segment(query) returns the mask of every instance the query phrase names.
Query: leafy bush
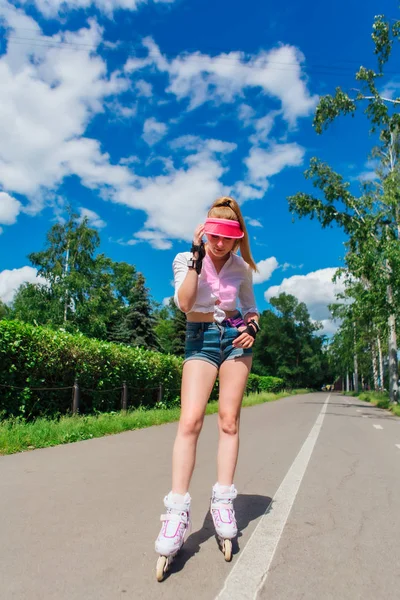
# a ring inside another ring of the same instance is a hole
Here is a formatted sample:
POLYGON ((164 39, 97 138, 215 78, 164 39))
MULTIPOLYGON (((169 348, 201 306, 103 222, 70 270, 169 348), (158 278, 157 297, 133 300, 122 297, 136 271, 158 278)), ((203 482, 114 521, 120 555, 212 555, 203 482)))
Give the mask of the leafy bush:
POLYGON ((271 376, 260 376, 250 373, 248 381, 246 391, 247 393, 262 392, 271 392, 275 393, 281 391, 284 386, 284 380, 280 378, 271 376))
POLYGON ((1 389, 0 411, 4 416, 17 415, 28 417, 63 414, 70 410, 74 380, 78 380, 80 388, 80 411, 84 413, 102 412, 121 409, 121 382, 127 381, 130 401, 128 406, 153 405, 157 402, 159 386, 163 387, 163 402, 169 402, 179 395, 182 360, 172 355, 164 355, 137 347, 132 347, 90 339, 80 334, 74 335, 41 327, 36 327, 16 321, 4 321, 0 322, 0 379, 1 389), (62 388, 57 390, 35 390, 31 388, 62 388), (15 386, 22 389, 11 389, 4 386, 15 386))
MULTIPOLYGON (((179 396, 182 367, 182 359, 177 357, 121 344, 104 342, 83 336, 30 325, 16 321, 1 320, 0 325, 0 417, 21 416, 29 419, 39 416, 59 416, 71 411, 73 383, 78 380, 80 391, 80 412, 85 414, 121 410, 122 381, 126 381, 128 388, 128 407, 167 407, 175 405, 179 396), (162 385, 162 401, 158 395, 162 385)), ((275 377, 250 374, 246 392, 279 392, 283 387, 283 380, 275 377)), ((218 398, 218 380, 211 395, 211 400, 218 398)))

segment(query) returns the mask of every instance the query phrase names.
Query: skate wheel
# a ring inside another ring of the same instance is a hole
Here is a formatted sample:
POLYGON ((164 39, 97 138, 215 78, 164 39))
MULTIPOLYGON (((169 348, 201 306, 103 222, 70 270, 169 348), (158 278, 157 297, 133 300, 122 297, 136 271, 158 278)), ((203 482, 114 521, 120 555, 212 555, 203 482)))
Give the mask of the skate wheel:
POLYGON ((160 556, 157 561, 156 570, 156 575, 157 581, 161 582, 164 578, 165 573, 167 570, 168 565, 168 561, 167 557, 164 556, 160 556))
POLYGON ((223 551, 225 559, 227 562, 231 561, 232 557, 232 543, 230 539, 226 539, 223 543, 223 551))

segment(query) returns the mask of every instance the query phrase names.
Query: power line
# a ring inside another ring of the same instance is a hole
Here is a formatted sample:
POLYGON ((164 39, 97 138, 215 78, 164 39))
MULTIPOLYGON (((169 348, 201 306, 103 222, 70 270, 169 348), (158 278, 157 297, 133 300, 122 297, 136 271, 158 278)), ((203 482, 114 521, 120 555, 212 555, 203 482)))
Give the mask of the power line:
MULTIPOLYGON (((272 70, 292 72, 299 70, 322 75, 349 75, 354 76, 356 72, 350 67, 346 67, 335 64, 312 64, 308 65, 303 63, 276 61, 268 58, 265 66, 272 70)), ((61 47, 70 48, 76 50, 95 50, 96 46, 89 44, 56 40, 52 40, 48 38, 32 38, 13 35, 8 35, 7 41, 17 45, 27 45, 23 42, 29 42, 32 46, 41 47, 61 47)), ((180 58, 181 60, 200 61, 207 61, 214 60, 230 62, 238 62, 243 65, 249 64, 250 61, 241 62, 239 58, 227 55, 218 55, 212 56, 192 53, 175 56, 174 59, 180 58)), ((138 45, 133 42, 128 42, 118 41, 116 44, 117 48, 133 48, 138 49, 138 45)), ((140 60, 145 60, 150 57, 166 56, 160 53, 147 49, 147 54, 143 57, 134 57, 140 60)), ((107 42, 102 42, 98 45, 106 49, 113 50, 115 48, 107 48, 107 42)), ((398 75, 398 72, 386 70, 386 74, 398 75)), ((253 63, 258 58, 253 55, 253 63)))
MULTIPOLYGON (((337 75, 354 77, 354 72, 342 70, 323 70, 324 67, 309 67, 306 65, 302 65, 294 63, 282 63, 283 65, 287 65, 289 68, 282 68, 270 65, 272 64, 279 64, 272 61, 269 62, 265 67, 273 71, 281 71, 291 73, 299 71, 307 72, 319 75, 337 75)), ((83 51, 83 49, 70 44, 65 45, 62 43, 57 44, 53 43, 35 43, 30 44, 39 48, 47 48, 64 47, 79 51, 79 50, 83 51)), ((218 60, 229 60, 229 57, 190 56, 190 60, 211 60, 214 58, 218 58, 218 60)), ((19 39, 9 40, 15 45, 26 46, 26 43, 19 39)), ((152 54, 150 51, 147 56, 142 58, 140 57, 134 57, 140 60, 145 60, 150 56, 158 56, 158 54, 152 54)), ((244 67, 248 63, 239 63, 244 67)), ((95 50, 93 46, 88 47, 95 50)), ((234 59, 230 59, 232 63, 234 59)), ((325 67, 326 69, 330 67, 325 67)))
MULTIPOLYGON (((116 45, 126 47, 138 46, 138 44, 132 41, 122 40, 110 41, 112 40, 106 40, 101 42, 102 45, 116 45)), ((347 58, 334 57, 337 63, 342 63, 352 65, 361 65, 363 62, 363 58, 351 60, 347 58)), ((49 40, 50 43, 71 45, 79 47, 85 47, 92 48, 93 44, 88 44, 77 42, 56 41, 52 42, 49 40)), ((39 29, 18 27, 11 29, 16 32, 21 31, 26 31, 40 34, 39 29)), ((219 47, 207 45, 206 51, 214 51, 224 54, 227 51, 219 47)), ((182 49, 174 48, 170 48, 168 53, 178 55, 182 52, 182 49)), ((11 34, 8 38, 23 39, 33 41, 37 41, 33 38, 24 38, 11 34)), ((183 52, 199 52, 198 48, 192 47, 188 47, 183 52)), ((239 50, 235 50, 231 52, 241 52, 244 54, 249 54, 244 51, 239 50)), ((288 63, 279 63, 276 61, 272 61, 278 64, 290 64, 288 63)), ((308 58, 314 54, 308 52, 308 58)), ((205 58, 215 58, 215 56, 211 57, 205 56, 205 58)), ((329 67, 332 65, 322 65, 329 67)), ((318 57, 320 57, 320 53, 318 53, 318 57)), ((290 63, 296 65, 298 63, 290 63)), ((313 65, 317 67, 321 65, 313 65)))

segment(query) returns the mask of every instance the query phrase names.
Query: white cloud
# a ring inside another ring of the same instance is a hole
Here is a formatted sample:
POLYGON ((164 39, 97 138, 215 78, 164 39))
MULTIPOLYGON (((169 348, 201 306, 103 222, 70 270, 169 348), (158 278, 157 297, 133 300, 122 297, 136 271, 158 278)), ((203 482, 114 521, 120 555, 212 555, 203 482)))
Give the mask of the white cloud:
POLYGON ((247 224, 254 227, 263 227, 262 223, 258 220, 246 217, 247 224))
POLYGON ((142 137, 148 145, 152 146, 161 140, 166 134, 168 129, 165 123, 159 122, 153 117, 151 117, 144 122, 143 131, 142 137))
POLYGON ((336 302, 336 294, 344 292, 344 283, 340 280, 335 283, 332 282, 332 278, 337 269, 333 267, 318 270, 304 275, 297 275, 283 279, 280 285, 268 288, 264 295, 267 301, 283 292, 293 295, 301 302, 305 303, 312 319, 325 322, 325 327, 323 333, 329 329, 333 330, 336 325, 332 320, 328 305, 336 302))
POLYGON ((257 264, 258 273, 254 273, 253 278, 253 283, 256 284, 262 283, 270 279, 273 272, 278 268, 279 264, 275 257, 271 257, 260 261, 257 264))
POLYGON ((270 113, 254 121, 254 126, 255 132, 249 139, 252 144, 257 145, 261 143, 266 143, 271 132, 274 126, 276 117, 282 113, 279 111, 271 111, 270 113))
POLYGON ((285 168, 289 166, 300 166, 304 158, 305 149, 300 146, 296 143, 289 143, 287 144, 274 144, 267 150, 259 148, 253 147, 245 161, 248 171, 250 180, 253 184, 263 188, 267 178, 277 174, 285 168))
POLYGON ((80 208, 80 211, 81 219, 87 218, 90 226, 95 227, 100 229, 105 227, 107 225, 105 221, 101 219, 97 213, 89 209, 85 208, 80 208))
POLYGON ((128 106, 121 103, 115 99, 111 102, 107 103, 107 107, 114 119, 123 119, 128 120, 133 118, 137 116, 138 108, 137 104, 132 104, 128 106))
POLYGON ((259 89, 262 93, 278 100, 281 104, 283 117, 293 127, 298 118, 310 115, 314 109, 318 100, 317 96, 310 96, 302 69, 304 56, 295 46, 282 45, 267 52, 263 50, 250 57, 242 52, 234 51, 213 57, 196 52, 179 56, 169 61, 161 53, 159 48, 152 38, 145 38, 143 42, 149 53, 146 59, 131 59, 126 66, 127 72, 154 64, 160 72, 168 72, 170 83, 167 91, 172 93, 179 99, 189 99, 189 109, 193 109, 209 101, 216 103, 231 103, 239 97, 243 97, 244 91, 251 88, 259 89))
POLYGON ((5 192, 0 192, 0 224, 7 225, 11 225, 15 223, 20 212, 22 207, 21 203, 17 200, 5 192))
POLYGON ((148 241, 152 247, 156 249, 163 250, 170 249, 172 246, 172 244, 161 231, 147 230, 143 230, 136 233, 135 236, 137 240, 131 240, 132 243, 129 243, 129 245, 133 245, 137 241, 148 241))
POLYGON ((322 335, 333 336, 339 328, 340 326, 340 321, 338 320, 323 319, 319 321, 322 325, 322 329, 318 331, 318 335, 322 335))
POLYGON ((163 297, 162 304, 164 306, 169 306, 170 301, 173 296, 169 296, 164 298, 163 297))
POLYGON ((114 201, 147 212, 147 218, 143 232, 137 232, 133 237, 147 240, 155 247, 163 249, 171 247, 168 240, 175 239, 190 241, 197 225, 204 221, 207 210, 214 199, 228 192, 220 180, 225 171, 224 163, 228 154, 235 149, 237 145, 212 139, 204 140, 193 136, 177 139, 171 146, 172 150, 178 150, 184 145, 191 153, 185 159, 182 168, 175 168, 172 162, 166 165, 167 173, 153 177, 136 179, 135 186, 122 188, 115 193, 114 201))
POLYGON ((382 96, 391 99, 395 99, 399 97, 400 91, 400 83, 399 79, 394 78, 386 84, 382 90, 380 92, 382 96))
POLYGON ((251 125, 256 114, 255 110, 249 105, 247 104, 241 104, 238 108, 238 118, 240 122, 241 122, 243 126, 247 127, 251 125))
POLYGON ((25 266, 21 268, 10 270, 3 270, 0 274, 0 299, 7 304, 12 301, 17 290, 24 283, 45 283, 45 279, 37 275, 37 270, 34 268, 29 266, 25 266))
POLYGON ((135 86, 139 96, 141 96, 149 98, 153 95, 153 88, 151 84, 142 79, 141 79, 136 82, 136 86, 135 86))
POLYGON ((244 162, 247 168, 247 172, 244 181, 238 183, 235 187, 235 195, 243 202, 249 199, 253 199, 262 198, 266 192, 269 186, 269 178, 279 173, 286 168, 300 166, 304 159, 305 149, 296 143, 289 143, 283 144, 271 143, 268 149, 263 149, 253 145, 248 155, 244 162))
POLYGON ((253 184, 243 182, 243 181, 237 183, 234 188, 234 194, 236 198, 242 202, 244 202, 247 200, 262 199, 269 186, 268 180, 263 180, 263 186, 259 188, 252 185, 253 184))
POLYGON ((297 265, 291 264, 287 262, 286 262, 282 265, 281 266, 282 270, 285 271, 290 268, 296 269, 297 268, 301 269, 302 267, 303 269, 303 264, 297 265))
POLYGON ((0 15, 11 30, 30 29, 29 40, 16 44, 9 42, 6 53, 0 57, 0 79, 2 83, 2 99, 0 105, 0 137, 7 140, 0 151, 0 185, 10 193, 15 192, 28 196, 35 209, 41 209, 41 197, 45 189, 53 189, 72 173, 84 178, 100 166, 104 173, 101 183, 108 184, 118 176, 113 173, 122 167, 110 165, 109 155, 102 154, 99 141, 83 137, 88 124, 96 114, 103 112, 106 99, 127 89, 129 83, 117 71, 108 74, 106 63, 95 52, 101 40, 102 30, 94 20, 89 20, 89 26, 73 32, 58 33, 52 36, 44 36, 36 22, 11 5, 3 2, 0 6, 0 15))
MULTIPOLYGON (((143 78, 132 85, 127 76, 118 71, 110 72, 105 61, 97 52, 104 32, 95 19, 89 19, 88 26, 73 32, 65 31, 49 36, 44 36, 37 22, 9 3, 0 4, 0 14, 11 31, 30 29, 30 39, 18 44, 8 43, 7 52, 0 57, 0 79, 2 83, 2 100, 0 104, 0 138, 9 141, 0 151, 0 189, 26 195, 30 204, 23 209, 34 213, 42 208, 46 193, 57 193, 57 187, 68 177, 75 174, 84 186, 97 191, 100 197, 145 212, 147 218, 143 231, 133 235, 135 241, 144 240, 159 248, 169 248, 171 239, 190 240, 194 229, 203 219, 212 200, 224 193, 236 193, 242 201, 262 197, 268 187, 268 178, 286 167, 301 164, 304 150, 296 144, 271 144, 268 149, 252 148, 246 160, 248 172, 244 180, 231 189, 220 181, 227 171, 227 158, 237 148, 235 144, 216 139, 203 140, 195 136, 186 136, 175 141, 168 156, 150 157, 162 163, 161 174, 147 178, 134 173, 137 157, 128 157, 115 164, 97 139, 88 138, 86 132, 95 117, 111 106, 123 117, 134 117, 136 105, 123 106, 119 96, 129 89, 148 97, 153 89, 143 78)), ((278 100, 282 116, 293 126, 297 118, 309 114, 316 101, 308 92, 302 73, 302 55, 293 47, 285 46, 249 57, 238 51, 214 57, 196 54, 179 56, 172 60, 165 59, 150 38, 145 41, 150 55, 143 59, 129 59, 124 71, 130 74, 145 66, 169 75, 168 91, 179 99, 186 98, 191 108, 210 99, 216 103, 235 101, 251 88, 278 100), (282 62, 288 67, 285 78, 275 65, 282 62)), ((259 119, 243 101, 242 114, 254 128, 258 141, 262 142, 267 139, 273 113, 259 119)), ((168 133, 168 127, 154 116, 144 122, 143 137, 150 146, 168 133)), ((96 5, 112 11, 118 3, 138 7, 133 0, 99 0, 96 5)), ((61 1, 36 0, 44 11, 56 12, 63 7, 61 1)), ((65 8, 93 5, 89 0, 73 0, 65 8)))
MULTIPOLYGON (((81 9, 87 9, 93 6, 97 8, 101 11, 110 16, 117 10, 120 9, 135 11, 142 5, 149 3, 149 0, 33 0, 37 8, 44 16, 50 18, 71 11, 81 9)), ((155 3, 172 3, 176 0, 151 0, 155 3)), ((28 0, 22 0, 23 3, 28 4, 28 0)))
POLYGON ((356 177, 352 177, 353 180, 358 180, 366 183, 372 181, 378 180, 377 170, 379 167, 379 161, 375 159, 371 159, 366 162, 363 171, 356 177))

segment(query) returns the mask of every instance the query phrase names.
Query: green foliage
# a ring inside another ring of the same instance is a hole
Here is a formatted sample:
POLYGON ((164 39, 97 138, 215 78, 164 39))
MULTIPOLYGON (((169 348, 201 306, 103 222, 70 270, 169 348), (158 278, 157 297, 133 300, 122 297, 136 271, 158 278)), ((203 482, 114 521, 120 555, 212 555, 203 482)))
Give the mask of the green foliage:
POLYGON ((261 376, 251 373, 250 373, 247 384, 246 389, 246 394, 253 393, 271 392, 274 393, 280 392, 284 387, 285 383, 284 380, 278 377, 268 376, 261 376))
POLYGON ((260 317, 261 330, 257 337, 256 343, 254 347, 254 372, 262 376, 273 375, 282 379, 287 387, 304 387, 317 388, 330 378, 328 361, 324 348, 324 337, 314 335, 321 328, 320 324, 312 322, 305 304, 298 301, 294 296, 283 293, 277 297, 271 298, 270 302, 275 309, 275 313, 271 310, 264 311, 260 317))
POLYGON ((160 347, 162 352, 175 354, 177 356, 184 356, 186 325, 186 317, 184 313, 176 307, 173 298, 170 298, 168 305, 159 310, 157 314, 157 323, 155 327, 155 331, 159 341, 160 347))
MULTIPOLYGON (((153 409, 141 409, 118 412, 112 412, 95 415, 84 415, 64 416, 57 420, 45 418, 39 418, 32 422, 27 422, 20 418, 11 418, 0 422, 0 455, 13 453, 95 438, 130 430, 153 426, 179 420, 180 412, 179 408, 153 409)), ((290 392, 270 393, 265 392, 250 394, 244 398, 243 407, 274 401, 285 396, 308 393, 308 390, 295 390, 290 392)), ((218 402, 210 402, 206 408, 206 414, 215 414, 218 410, 218 402)))
POLYGON ((149 349, 159 348, 154 330, 155 321, 149 296, 143 275, 136 273, 135 267, 123 262, 115 262, 101 253, 95 256, 100 241, 98 232, 88 227, 87 218, 82 221, 71 210, 67 223, 53 225, 47 235, 46 247, 43 251, 31 253, 29 257, 32 263, 38 270, 38 274, 46 280, 45 284, 22 284, 15 297, 10 317, 32 324, 50 326, 56 328, 62 327, 71 333, 78 332, 98 339, 122 342, 131 345, 140 345, 149 349))
MULTIPOLYGON (((77 378, 80 388, 80 409, 83 414, 121 410, 121 388, 123 380, 127 382, 130 400, 129 407, 139 406, 165 408, 176 405, 180 392, 182 359, 171 355, 165 355, 138 347, 132 347, 90 339, 80 334, 73 335, 69 333, 3 319, 0 323, 0 378, 1 386, 0 415, 22 417, 29 419, 40 416, 55 416, 67 413, 71 410, 73 382, 77 378), (162 385, 162 404, 158 403, 159 385, 162 385), (62 388, 56 390, 48 389, 36 390, 32 388, 62 388), (17 389, 6 387, 14 385, 17 389)), ((249 379, 248 392, 274 392, 282 389, 284 382, 276 377, 261 377, 252 374, 249 379)), ((218 381, 211 396, 211 401, 218 397, 218 381)))
POLYGON ((128 304, 120 311, 119 320, 112 329, 109 335, 109 340, 126 344, 132 346, 142 346, 151 349, 158 349, 159 346, 154 328, 156 323, 156 319, 153 313, 149 297, 149 293, 145 285, 145 279, 140 272, 133 286, 127 296, 128 304))
POLYGON ((1 320, 7 317, 9 313, 9 309, 7 305, 5 304, 0 300, 0 320, 1 320))
POLYGON ((64 414, 71 409, 72 384, 77 377, 81 390, 81 411, 85 413, 100 411, 119 410, 121 406, 121 384, 126 379, 129 388, 130 406, 153 405, 157 402, 158 387, 162 384, 164 401, 168 402, 180 394, 181 360, 173 356, 167 356, 137 347, 133 348, 90 339, 80 334, 76 335, 12 321, 0 322, 0 384, 16 386, 23 389, 16 390, 3 387, 1 393, 0 411, 7 415, 20 415, 31 418, 40 415, 64 414), (56 391, 36 391, 31 388, 70 388, 56 391))
MULTIPOLYGON (((377 71, 361 66, 355 76, 360 87, 350 94, 338 87, 334 96, 328 95, 321 98, 315 113, 314 124, 317 133, 321 133, 340 115, 354 115, 362 109, 370 123, 370 131, 379 135, 379 146, 373 150, 372 155, 378 162, 375 181, 364 185, 359 197, 352 196, 348 183, 319 159, 313 158, 305 175, 322 194, 324 198, 301 192, 289 198, 290 209, 300 217, 317 218, 323 228, 336 223, 348 236, 346 260, 346 269, 340 270, 345 276, 347 302, 352 301, 352 307, 344 310, 344 321, 332 344, 330 353, 331 363, 336 369, 351 370, 351 362, 357 364, 364 378, 371 380, 371 370, 375 372, 377 339, 382 340, 383 335, 394 330, 394 323, 400 312, 400 128, 400 99, 386 96, 381 92, 385 75, 384 68, 391 56, 394 43, 400 39, 400 20, 390 21, 379 15, 374 20, 372 38, 378 63, 377 71)), ((389 339, 389 361, 391 400, 397 401, 396 393, 398 377, 397 368, 397 350, 393 335, 389 339)))

